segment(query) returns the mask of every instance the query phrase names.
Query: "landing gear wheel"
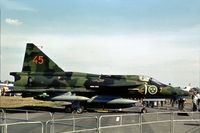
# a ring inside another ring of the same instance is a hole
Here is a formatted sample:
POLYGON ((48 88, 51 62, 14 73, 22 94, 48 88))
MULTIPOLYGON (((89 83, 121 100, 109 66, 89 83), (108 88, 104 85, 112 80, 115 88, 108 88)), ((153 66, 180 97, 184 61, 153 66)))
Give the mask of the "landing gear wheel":
POLYGON ((72 107, 70 106, 65 106, 65 112, 67 113, 71 113, 72 111, 72 107))
POLYGON ((81 106, 77 108, 76 111, 79 115, 80 114, 83 113, 84 109, 84 108, 85 107, 81 106))
POLYGON ((144 107, 141 111, 141 113, 147 113, 147 109, 145 108, 144 107))

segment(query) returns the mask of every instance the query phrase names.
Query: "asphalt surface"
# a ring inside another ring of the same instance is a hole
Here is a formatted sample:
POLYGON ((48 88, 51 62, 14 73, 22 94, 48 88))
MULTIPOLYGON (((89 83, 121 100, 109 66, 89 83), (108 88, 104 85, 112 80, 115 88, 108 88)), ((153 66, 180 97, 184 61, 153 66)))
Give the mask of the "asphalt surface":
MULTIPOLYGON (((144 114, 140 115, 139 113, 127 112, 122 112, 114 113, 112 112, 108 113, 86 112, 82 114, 77 114, 65 113, 58 109, 55 113, 51 113, 46 111, 29 111, 27 112, 23 110, 7 110, 6 115, 2 113, 0 114, 1 118, 6 118, 0 120, 0 124, 7 123, 7 129, 8 133, 39 133, 43 131, 49 133, 56 133, 74 131, 72 130, 78 131, 82 130, 82 132, 87 133, 95 133, 97 132, 96 128, 99 126, 101 127, 99 132, 104 133, 128 133, 132 132, 136 133, 140 133, 140 131, 143 133, 167 133, 171 132, 178 133, 200 133, 200 112, 191 113, 193 112, 186 113, 182 112, 177 113, 177 107, 172 108, 169 106, 163 106, 165 107, 153 108, 147 108, 149 113, 144 114), (11 123, 19 124, 17 125, 8 125, 11 123), (175 112, 172 116, 171 112, 175 112), (140 126, 140 122, 143 124, 140 126), (173 118, 174 121, 170 120, 173 118), (75 124, 75 126, 72 125, 75 124), (91 129, 89 130, 85 129, 91 129)), ((186 106, 186 112, 191 111, 191 106, 186 106)), ((3 128, 1 127, 0 133, 3 133, 3 128)))

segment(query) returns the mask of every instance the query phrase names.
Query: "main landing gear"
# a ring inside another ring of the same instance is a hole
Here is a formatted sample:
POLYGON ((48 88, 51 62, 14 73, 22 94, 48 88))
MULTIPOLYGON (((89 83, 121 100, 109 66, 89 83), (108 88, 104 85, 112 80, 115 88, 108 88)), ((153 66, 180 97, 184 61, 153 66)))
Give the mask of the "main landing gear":
POLYGON ((79 114, 83 113, 85 108, 84 108, 83 104, 82 104, 79 102, 72 102, 72 104, 68 105, 65 106, 65 112, 68 113, 73 113, 71 112, 75 113, 78 113, 79 114))

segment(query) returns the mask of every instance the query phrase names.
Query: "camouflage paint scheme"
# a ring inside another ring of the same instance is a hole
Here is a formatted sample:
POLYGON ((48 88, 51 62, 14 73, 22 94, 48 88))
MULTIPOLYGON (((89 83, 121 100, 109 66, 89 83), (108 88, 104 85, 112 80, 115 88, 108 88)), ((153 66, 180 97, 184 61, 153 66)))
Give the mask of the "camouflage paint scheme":
POLYGON ((157 98, 166 98, 164 97, 173 98, 179 96, 186 96, 189 94, 179 88, 172 87, 159 82, 152 78, 147 76, 137 75, 102 75, 85 73, 75 72, 65 72, 55 63, 37 47, 33 43, 28 43, 26 49, 22 71, 23 72, 11 72, 10 74, 15 77, 14 87, 15 85, 14 92, 23 92, 23 96, 30 95, 35 96, 39 96, 44 93, 48 93, 47 97, 52 97, 63 94, 69 92, 78 96, 82 96, 90 98, 97 95, 115 96, 119 96, 125 98, 142 98, 146 97, 157 98))

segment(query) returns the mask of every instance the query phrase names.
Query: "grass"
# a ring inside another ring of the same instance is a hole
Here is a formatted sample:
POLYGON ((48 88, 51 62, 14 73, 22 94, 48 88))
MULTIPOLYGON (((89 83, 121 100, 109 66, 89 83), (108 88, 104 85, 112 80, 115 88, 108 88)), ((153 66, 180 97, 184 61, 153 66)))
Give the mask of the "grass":
POLYGON ((46 101, 36 100, 30 97, 31 98, 24 98, 17 96, 0 96, 0 108, 16 108, 28 106, 37 107, 37 106, 40 107, 53 107, 58 105, 58 103, 49 101, 46 101))

